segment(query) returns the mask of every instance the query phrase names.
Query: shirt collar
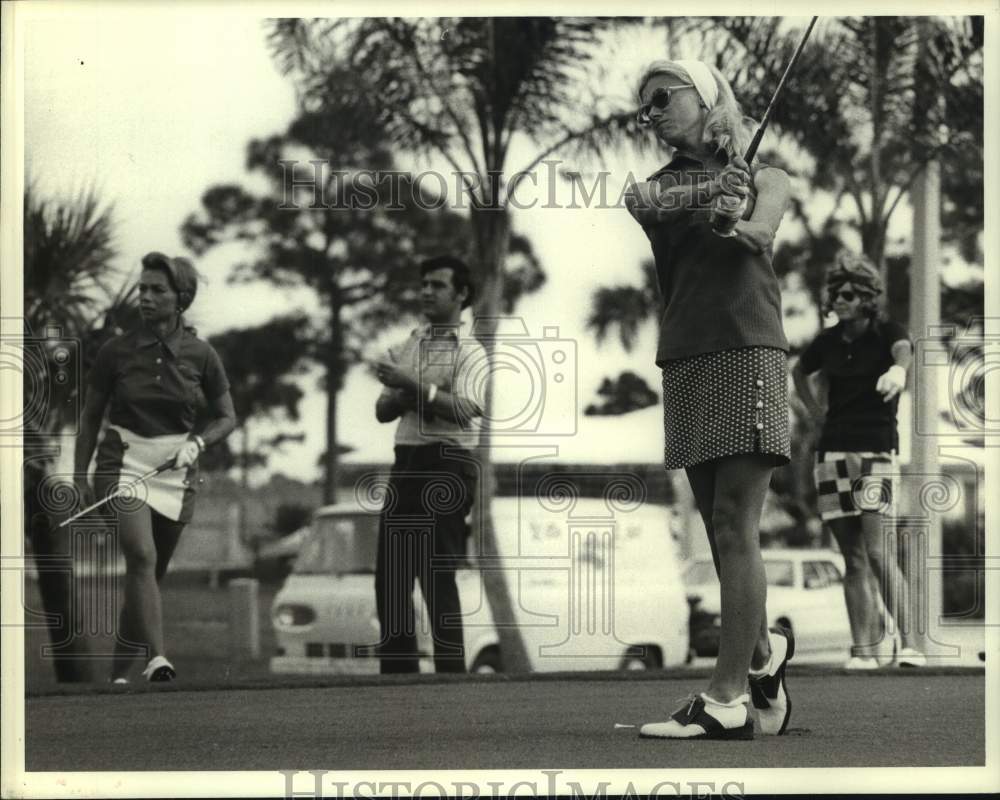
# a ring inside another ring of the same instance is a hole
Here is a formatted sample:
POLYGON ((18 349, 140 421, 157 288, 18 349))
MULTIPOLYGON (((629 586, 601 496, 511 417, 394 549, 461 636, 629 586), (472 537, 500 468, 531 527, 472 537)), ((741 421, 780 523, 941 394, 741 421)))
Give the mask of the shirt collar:
MULTIPOLYGON (((859 341, 866 338, 879 338, 879 330, 877 330, 877 321, 872 318, 860 335, 850 341, 851 343, 859 341)), ((846 325, 843 321, 838 321, 832 329, 838 333, 838 340, 845 342, 849 342, 844 336, 846 325)))
POLYGON ((183 318, 181 318, 176 327, 165 339, 161 339, 155 332, 144 326, 138 329, 136 342, 138 346, 149 346, 161 342, 171 354, 175 357, 180 353, 180 345, 185 331, 183 318))
POLYGON ((685 151, 676 150, 670 162, 658 170, 650 179, 651 180, 669 171, 673 171, 687 167, 695 166, 704 168, 706 164, 706 158, 702 156, 685 151))
POLYGON ((467 319, 463 318, 456 324, 446 324, 425 322, 416 329, 416 332, 420 338, 432 337, 436 332, 440 338, 445 336, 457 340, 468 337, 470 327, 467 319))
POLYGON ((673 164, 687 162, 704 165, 705 159, 701 156, 687 151, 677 150, 674 155, 670 163, 673 164))

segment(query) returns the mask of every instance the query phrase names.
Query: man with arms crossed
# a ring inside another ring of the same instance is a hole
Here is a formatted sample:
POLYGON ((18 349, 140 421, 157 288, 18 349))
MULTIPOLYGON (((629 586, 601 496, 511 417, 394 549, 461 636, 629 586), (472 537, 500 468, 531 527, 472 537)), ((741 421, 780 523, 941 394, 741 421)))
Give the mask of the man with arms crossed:
POLYGON ((415 579, 419 579, 433 635, 435 672, 465 672, 461 611, 455 573, 465 556, 468 511, 472 505, 478 480, 471 449, 479 444, 478 428, 473 427, 483 411, 471 396, 473 375, 486 365, 485 349, 469 335, 462 336, 461 311, 472 303, 474 292, 468 266, 458 258, 439 256, 420 263, 422 312, 426 322, 376 364, 376 374, 384 388, 376 403, 376 419, 384 424, 399 419, 395 437, 395 459, 380 521, 376 573, 376 599, 381 632, 379 651, 381 673, 419 672, 412 593, 415 579))

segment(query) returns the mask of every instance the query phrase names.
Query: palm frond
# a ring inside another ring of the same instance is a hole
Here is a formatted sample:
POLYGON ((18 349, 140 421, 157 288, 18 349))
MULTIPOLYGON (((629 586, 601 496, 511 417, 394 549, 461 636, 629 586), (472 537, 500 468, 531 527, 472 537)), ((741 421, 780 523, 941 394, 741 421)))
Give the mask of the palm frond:
POLYGON ((113 263, 117 253, 114 242, 113 208, 102 205, 94 189, 90 189, 70 200, 49 200, 41 198, 36 187, 29 182, 24 194, 24 302, 26 322, 37 331, 47 326, 63 327, 68 335, 80 335, 81 320, 91 315, 109 297, 111 280, 117 275, 113 263))
POLYGON ((52 436, 77 421, 81 387, 88 363, 108 334, 97 331, 97 326, 108 308, 128 294, 123 287, 116 292, 112 287, 119 276, 113 264, 115 256, 113 208, 103 205, 93 188, 69 199, 43 198, 35 184, 29 182, 24 193, 24 316, 25 320, 24 407, 38 412, 25 415, 23 427, 31 448, 44 447, 52 436))
POLYGON ((599 344, 603 342, 611 331, 617 329, 620 341, 625 350, 629 351, 634 347, 640 326, 652 316, 654 307, 646 291, 640 287, 621 285, 612 287, 600 287, 593 293, 591 310, 586 323, 587 328, 593 332, 599 344))
POLYGON ((332 43, 333 35, 343 21, 318 18, 280 18, 271 20, 265 23, 267 29, 266 40, 272 55, 283 74, 295 74, 306 76, 314 73, 321 68, 322 60, 332 43))

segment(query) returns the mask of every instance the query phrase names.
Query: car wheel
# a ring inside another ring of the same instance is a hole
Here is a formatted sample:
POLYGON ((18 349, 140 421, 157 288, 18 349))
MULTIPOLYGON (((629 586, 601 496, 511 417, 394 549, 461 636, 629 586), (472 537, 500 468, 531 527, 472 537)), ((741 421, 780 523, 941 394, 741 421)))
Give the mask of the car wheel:
POLYGON ((628 671, 641 671, 653 669, 658 669, 662 667, 662 658, 659 648, 651 645, 646 645, 635 648, 636 652, 627 654, 623 659, 621 669, 628 671))
POLYGON ((473 663, 470 672, 476 674, 493 674, 502 672, 502 663, 499 650, 496 646, 491 646, 486 648, 478 654, 473 663))

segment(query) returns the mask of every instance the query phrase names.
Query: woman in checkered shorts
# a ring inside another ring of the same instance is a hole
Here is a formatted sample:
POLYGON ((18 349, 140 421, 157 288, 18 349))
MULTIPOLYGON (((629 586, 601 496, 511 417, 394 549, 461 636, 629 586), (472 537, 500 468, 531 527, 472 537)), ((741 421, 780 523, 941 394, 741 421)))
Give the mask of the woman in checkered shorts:
POLYGON ((843 252, 827 275, 825 311, 836 314, 839 323, 822 331, 806 348, 792 371, 796 388, 808 410, 823 423, 814 472, 821 518, 830 526, 845 560, 844 592, 854 645, 847 669, 872 669, 878 666, 875 647, 886 638, 886 629, 875 591, 880 593, 886 609, 899 624, 903 646, 897 659, 900 666, 922 666, 926 658, 912 645, 905 584, 895 556, 895 544, 886 545, 885 515, 892 512, 898 443, 896 416, 898 401, 913 354, 909 334, 902 326, 879 315, 878 298, 884 289, 877 269, 865 258, 843 252), (819 372, 828 381, 828 410, 824 413, 806 376, 819 372))
POLYGON ((663 306, 656 360, 662 370, 666 469, 685 469, 706 528, 722 587, 720 655, 707 690, 692 698, 666 722, 643 725, 640 735, 661 738, 753 738, 754 726, 749 707, 751 696, 761 732, 783 734, 791 711, 783 674, 795 648, 790 630, 767 630, 765 577, 759 542, 759 523, 773 468, 789 462, 786 354, 778 283, 771 264, 772 240, 789 203, 789 179, 782 170, 742 160, 755 125, 744 117, 725 77, 702 61, 655 62, 646 71, 639 84, 639 121, 650 126, 658 139, 672 150, 673 160, 634 189, 626 204, 651 243, 663 306), (724 198, 742 201, 730 215, 732 234, 722 236, 714 231, 711 216, 722 207, 724 198))

